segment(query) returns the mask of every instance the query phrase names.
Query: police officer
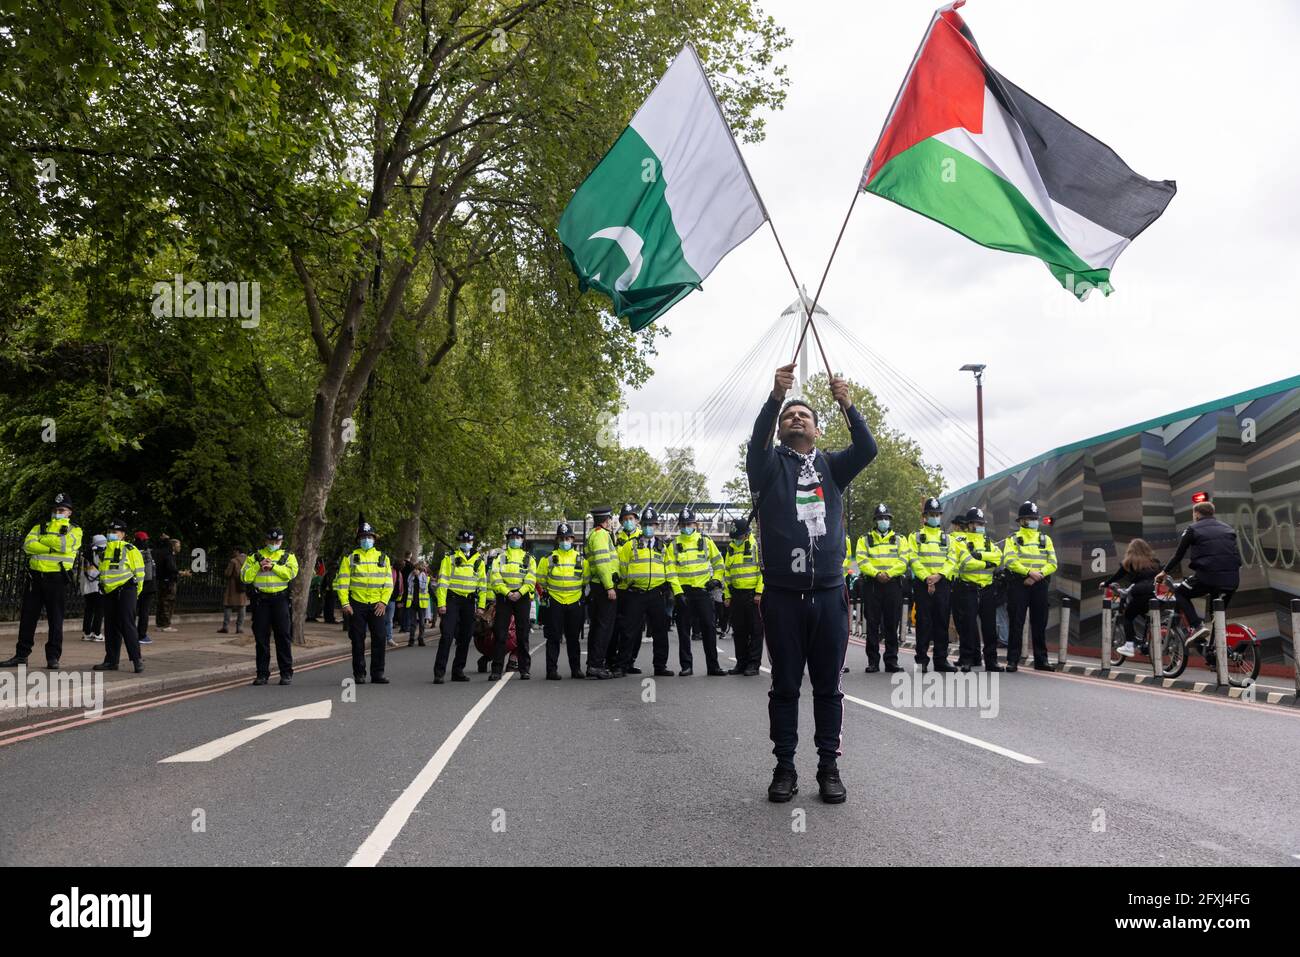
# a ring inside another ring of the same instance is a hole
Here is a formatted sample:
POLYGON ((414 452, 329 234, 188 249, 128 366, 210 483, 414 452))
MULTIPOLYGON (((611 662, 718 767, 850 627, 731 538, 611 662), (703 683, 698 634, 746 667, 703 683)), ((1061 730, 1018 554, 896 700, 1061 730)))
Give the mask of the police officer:
POLYGON ((997 638, 996 621, 997 597, 993 585, 993 575, 1002 563, 1002 552, 988 535, 985 513, 978 507, 971 507, 964 515, 964 531, 956 554, 952 598, 952 610, 959 637, 959 666, 964 673, 981 664, 981 638, 982 642, 982 661, 986 671, 1003 671, 997 660, 997 638))
POLYGON ((125 540, 127 527, 121 519, 109 523, 104 556, 100 566, 99 586, 104 595, 105 661, 94 666, 94 671, 117 671, 119 666, 121 648, 124 641, 135 673, 142 673, 144 669, 136 624, 136 602, 143 587, 144 563, 140 551, 125 540))
POLYGON ((760 604, 764 588, 762 573, 758 564, 758 547, 751 532, 748 518, 738 518, 733 523, 728 548, 723 558, 725 601, 730 614, 736 663, 729 673, 735 675, 756 676, 760 673, 764 636, 760 604))
POLYGON ((386 626, 387 604, 393 590, 393 577, 391 559, 376 547, 376 533, 374 527, 362 517, 359 521, 357 532, 358 546, 342 560, 334 584, 342 611, 347 618, 352 650, 353 676, 358 685, 366 682, 365 641, 368 632, 371 640, 370 682, 374 684, 389 684, 385 676, 386 626))
POLYGON ((892 527, 892 515, 887 504, 881 503, 875 507, 872 517, 873 527, 866 536, 859 537, 856 549, 856 560, 859 567, 864 618, 866 628, 867 674, 880 671, 880 637, 884 638, 884 663, 887 674, 904 670, 898 665, 900 623, 903 600, 903 582, 911 557, 909 538, 901 537, 892 527))
MULTIPOLYGON (((647 506, 640 515, 638 538, 623 545, 619 552, 619 581, 628 583, 625 595, 628 604, 626 622, 629 635, 640 635, 648 622, 652 639, 653 674, 657 677, 672 677, 675 673, 667 668, 670 624, 667 600, 674 592, 674 579, 665 541, 656 535, 658 516, 654 508, 647 506)), ((616 673, 640 673, 634 670, 635 659, 640 641, 626 647, 616 673)))
POLYGON ((955 549, 948 533, 942 529, 942 507, 937 498, 926 498, 923 507, 923 526, 909 536, 910 566, 915 580, 913 594, 917 615, 916 661, 926 673, 930 663, 929 649, 933 645, 935 670, 941 672, 957 671, 947 660, 949 639, 948 626, 950 614, 951 581, 954 565, 952 558, 955 549))
POLYGON ((453 643, 456 650, 452 665, 452 682, 466 682, 470 680, 464 670, 472 637, 476 613, 482 615, 486 607, 488 591, 485 558, 474 550, 475 538, 470 530, 460 530, 455 551, 443 557, 440 565, 436 589, 441 635, 435 659, 435 685, 444 683, 447 664, 453 643))
MULTIPOLYGON (((626 603, 623 597, 628 584, 620 578, 616 586, 618 596, 616 600, 615 623, 606 657, 611 670, 621 661, 624 643, 632 639, 625 633, 625 617, 626 603)), ((614 547, 616 556, 624 545, 640 536, 637 519, 637 506, 632 503, 625 503, 620 510, 618 527, 614 537, 614 547)), ((640 635, 635 640, 640 641, 640 635)))
POLYGON ((849 422, 850 447, 829 454, 816 447, 819 431, 817 414, 805 401, 795 398, 782 404, 794 381, 794 363, 776 369, 773 390, 757 416, 746 454, 746 476, 754 496, 759 521, 764 590, 761 606, 772 679, 769 695, 770 734, 777 763, 768 792, 770 802, 788 802, 797 792, 796 756, 800 689, 806 667, 812 688, 819 791, 824 803, 843 803, 848 796, 838 771, 843 713, 840 679, 848 644, 848 607, 843 578, 842 492, 876 455, 876 444, 864 419, 853 404, 846 381, 837 375, 830 378, 831 394, 849 422))
POLYGON ((62 652, 64 616, 67 590, 74 560, 82 545, 82 529, 71 521, 72 501, 69 495, 61 492, 55 495, 49 521, 32 527, 25 539, 23 549, 29 560, 21 606, 17 646, 14 656, 0 663, 0 667, 25 666, 35 643, 35 631, 43 609, 46 616, 48 631, 45 649, 47 668, 58 669, 62 652))
POLYGON ((283 547, 283 530, 273 527, 267 534, 265 546, 248 555, 241 570, 241 580, 249 586, 252 602, 252 625, 256 649, 256 669, 255 686, 267 685, 270 673, 270 639, 273 631, 281 685, 290 685, 293 672, 289 585, 298 573, 298 563, 295 555, 283 547))
POLYGON ((561 637, 565 643, 572 678, 583 678, 580 638, 584 613, 581 602, 585 574, 583 565, 574 546, 575 538, 572 526, 564 521, 556 528, 556 549, 537 563, 536 584, 543 601, 542 615, 546 649, 546 680, 561 680, 558 667, 561 637))
POLYGON ((1053 543, 1048 535, 1039 530, 1040 522, 1038 506, 1033 501, 1026 501, 1018 509, 1019 530, 1005 541, 1003 548, 1003 560, 1008 572, 1008 604, 1009 626, 1006 672, 1017 672, 1022 649, 1024 621, 1028 612, 1035 671, 1055 671, 1048 658, 1046 639, 1049 581, 1057 566, 1053 543))
POLYGON ((507 546, 498 556, 492 566, 491 577, 493 590, 496 595, 496 607, 494 619, 494 654, 489 680, 494 681, 502 678, 507 651, 510 621, 514 620, 517 646, 518 678, 529 681, 531 660, 529 649, 531 604, 536 582, 536 569, 532 554, 524 549, 524 531, 513 525, 507 532, 507 546))
POLYGON ((723 574, 721 553, 711 539, 697 530, 697 517, 689 507, 683 509, 678 516, 679 535, 667 546, 665 554, 676 586, 673 590, 677 602, 680 676, 693 675, 693 657, 691 647, 692 622, 700 620, 708 676, 726 676, 727 672, 720 667, 717 653, 713 601, 708 591, 714 580, 721 580, 723 574))
POLYGON ((612 509, 608 507, 596 507, 591 510, 594 527, 587 536, 584 551, 587 579, 590 584, 589 598, 592 618, 588 647, 587 678, 604 680, 614 677, 607 665, 607 656, 615 621, 617 593, 615 588, 618 577, 618 558, 611 529, 613 521, 612 509))

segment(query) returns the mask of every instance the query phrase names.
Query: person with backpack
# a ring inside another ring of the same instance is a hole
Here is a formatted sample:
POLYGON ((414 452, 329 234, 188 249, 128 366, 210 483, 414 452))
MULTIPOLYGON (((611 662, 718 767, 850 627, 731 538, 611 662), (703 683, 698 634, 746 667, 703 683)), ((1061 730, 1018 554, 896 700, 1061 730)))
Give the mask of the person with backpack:
POLYGON ((152 640, 148 635, 151 607, 157 592, 157 566, 154 551, 150 546, 148 532, 139 529, 135 534, 135 547, 139 554, 143 564, 143 582, 138 594, 135 608, 137 640, 140 645, 152 644, 152 640))

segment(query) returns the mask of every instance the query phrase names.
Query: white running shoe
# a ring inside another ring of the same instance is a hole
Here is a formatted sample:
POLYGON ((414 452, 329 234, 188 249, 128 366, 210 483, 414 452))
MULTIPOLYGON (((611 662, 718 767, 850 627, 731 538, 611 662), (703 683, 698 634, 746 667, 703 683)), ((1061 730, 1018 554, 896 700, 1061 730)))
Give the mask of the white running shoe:
POLYGON ((1208 637, 1212 632, 1211 628, 1203 624, 1188 636, 1184 644, 1189 647, 1193 646, 1203 639, 1208 637))
POLYGON ((1115 650, 1116 655, 1127 657, 1132 657, 1136 655, 1136 650, 1132 642, 1126 642, 1115 650))
POLYGON ((84 633, 81 640, 84 642, 91 642, 94 640, 93 635, 84 633))
POLYGON ((99 633, 91 637, 94 642, 103 643, 105 639, 103 633, 99 633))

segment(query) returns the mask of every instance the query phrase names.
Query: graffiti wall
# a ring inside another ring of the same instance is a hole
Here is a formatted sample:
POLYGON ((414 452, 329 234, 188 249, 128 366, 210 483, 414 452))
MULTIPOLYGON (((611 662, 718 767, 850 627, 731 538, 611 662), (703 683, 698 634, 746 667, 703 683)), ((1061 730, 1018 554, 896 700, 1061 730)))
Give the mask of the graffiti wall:
MULTIPOLYGON (((1053 590, 1081 601, 1080 614, 1071 624, 1071 645, 1096 652, 1100 645, 1101 599, 1098 584, 1115 569, 1129 540, 1140 536, 1150 542, 1163 561, 1172 555, 1181 528, 1190 523, 1194 492, 1207 491, 1220 518, 1236 527, 1243 564, 1241 588, 1230 606, 1229 617, 1255 628, 1262 642, 1265 663, 1289 663, 1293 657, 1289 602, 1300 594, 1300 382, 1300 376, 1058 449, 944 497, 947 512, 979 505, 987 511, 992 529, 1000 537, 1014 530, 1017 505, 1031 498, 1052 518, 1051 532, 1060 562, 1053 590)), ((1051 628, 1059 628, 1054 606, 1051 628)))

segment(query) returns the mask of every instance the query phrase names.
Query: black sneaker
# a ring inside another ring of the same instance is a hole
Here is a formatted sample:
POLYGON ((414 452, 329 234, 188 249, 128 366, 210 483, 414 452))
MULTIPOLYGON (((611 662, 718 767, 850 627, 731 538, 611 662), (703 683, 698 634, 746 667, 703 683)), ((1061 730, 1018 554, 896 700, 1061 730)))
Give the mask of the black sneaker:
POLYGON ((656 667, 653 672, 655 677, 671 677, 675 676, 675 672, 669 669, 656 667))
POLYGON ((728 676, 728 672, 718 667, 710 668, 707 671, 708 676, 728 676))
POLYGON ((616 667, 611 669, 610 673, 613 678, 622 678, 626 676, 626 671, 620 667, 616 667))
POLYGON ((488 680, 491 681, 497 681, 501 680, 503 676, 502 671, 494 670, 489 673, 488 680))
POLYGON ((469 682, 470 680, 468 676, 463 672, 453 672, 451 679, 454 682, 469 682))
POLYGON ((437 685, 444 684, 445 682, 445 677, 443 674, 439 674, 435 673, 433 683, 437 685))
POLYGON ((1041 671, 1053 672, 1056 670, 1054 665, 1049 662, 1035 662, 1034 666, 1034 670, 1041 671))
POLYGON ((382 675, 372 675, 371 680, 371 684, 389 684, 391 681, 382 675))
POLYGON ((788 803, 798 791, 796 770, 778 767, 773 771, 773 777, 767 792, 768 800, 774 803, 788 803))
POLYGON ((548 671, 546 674, 546 680, 555 681, 562 680, 562 676, 560 675, 558 671, 548 671))
POLYGON ((760 673, 760 669, 756 668, 747 668, 743 673, 744 676, 749 677, 758 676, 760 673))
POLYGON ((586 674, 587 679, 607 680, 613 677, 611 672, 607 669, 603 667, 588 667, 586 674))
POLYGON ((57 671, 60 666, 60 660, 58 659, 47 660, 46 670, 57 671))
POLYGON ((877 664, 869 664, 865 669, 865 673, 878 673, 880 670, 880 666, 877 664))
POLYGON ((693 675, 693 667, 687 667, 683 668, 679 671, 679 676, 684 677, 689 677, 693 675))
POLYGON ((883 667, 886 673, 900 673, 904 671, 902 667, 895 664, 887 664, 883 667))
POLYGON ((641 669, 632 666, 624 669, 626 675, 639 675, 643 673, 641 669))
POLYGON ((116 664, 110 664, 106 662, 94 665, 92 669, 94 671, 115 671, 119 670, 119 666, 116 664))
POLYGON ((837 804, 844 803, 847 798, 847 792, 842 782, 837 767, 818 770, 816 777, 819 787, 819 794, 822 801, 829 804, 837 804))
POLYGON ((279 686, 287 686, 291 685, 292 675, 283 675, 278 682, 279 686))
POLYGON ((134 663, 134 673, 139 674, 144 672, 144 666, 142 660, 136 660, 134 663))
POLYGON ((354 680, 355 684, 360 685, 366 683, 367 679, 365 674, 354 674, 354 680))
POLYGON ((252 683, 253 686, 264 686, 268 684, 268 677, 259 675, 257 675, 252 683))

